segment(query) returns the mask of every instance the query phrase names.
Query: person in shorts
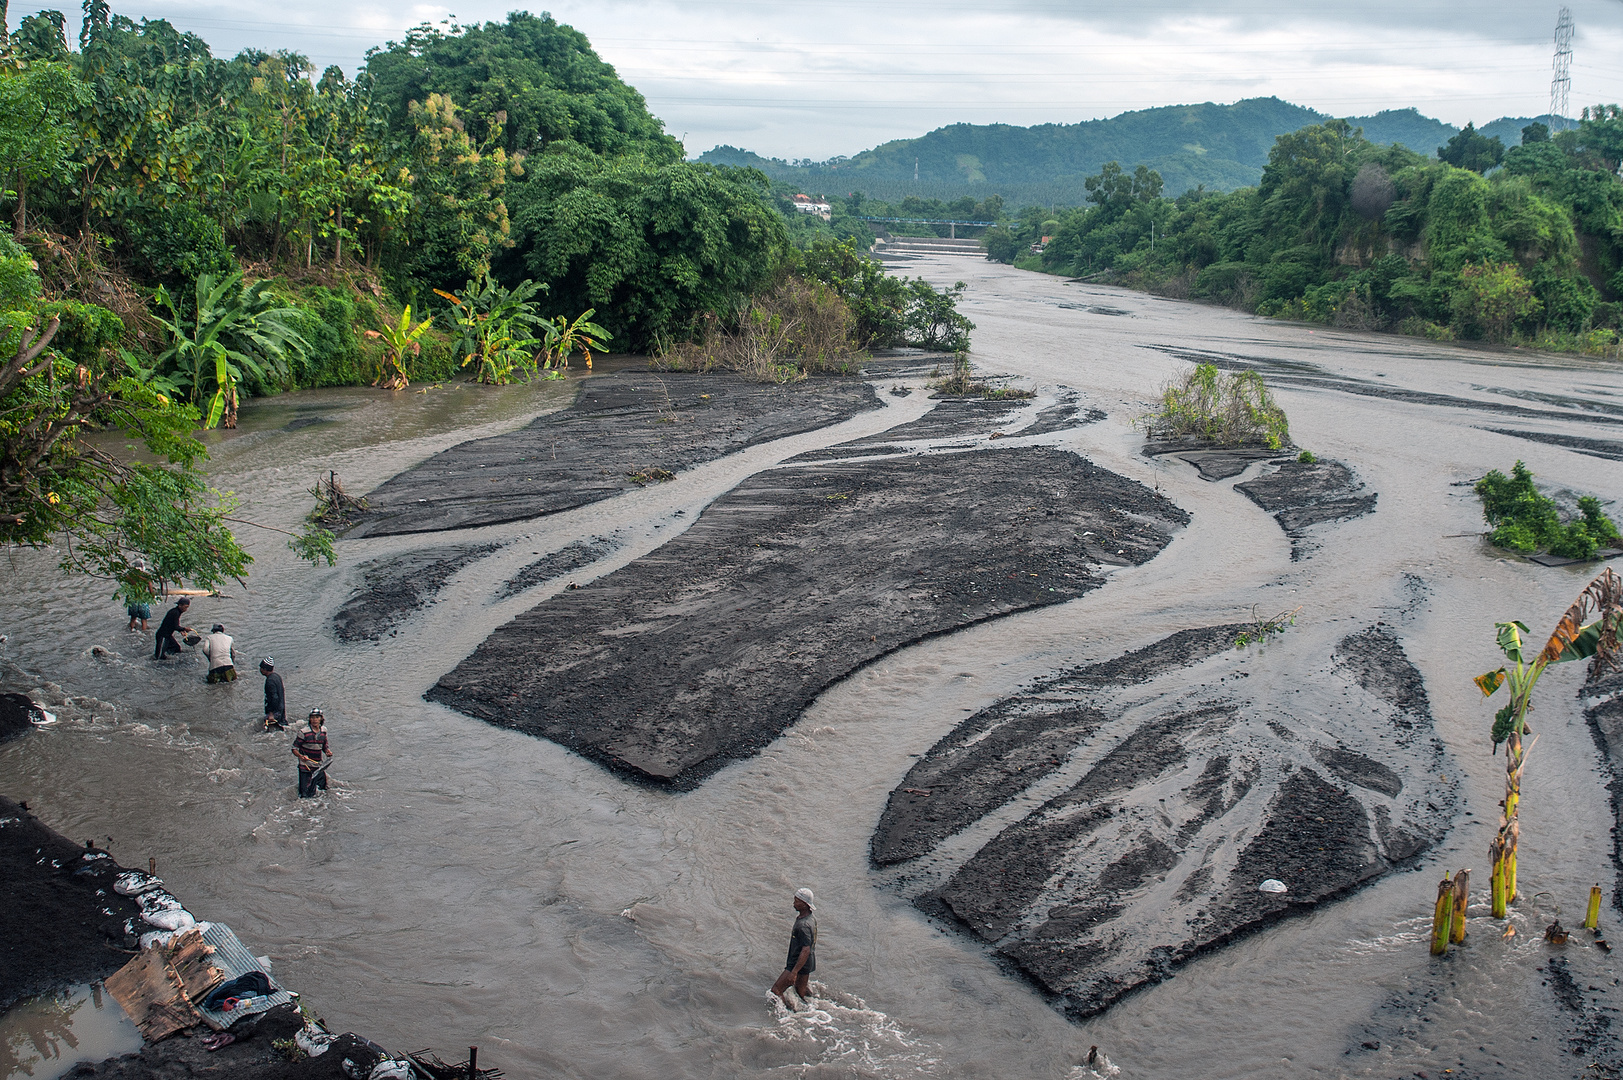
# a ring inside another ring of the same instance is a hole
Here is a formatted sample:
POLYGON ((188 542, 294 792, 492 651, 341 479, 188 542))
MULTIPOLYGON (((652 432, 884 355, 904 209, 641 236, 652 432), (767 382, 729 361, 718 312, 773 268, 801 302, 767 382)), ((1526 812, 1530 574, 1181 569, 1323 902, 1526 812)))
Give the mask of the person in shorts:
POLYGON ((785 968, 771 989, 787 1007, 793 1009, 784 994, 792 983, 801 1002, 810 1002, 809 976, 816 970, 815 949, 817 934, 813 890, 802 888, 795 892, 793 902, 797 917, 793 926, 785 968))
MULTIPOLYGON (((146 632, 148 628, 147 624, 151 616, 150 603, 129 603, 127 607, 127 613, 129 617, 128 632, 146 632)), ((149 573, 149 567, 143 559, 137 558, 132 564, 132 569, 143 574, 149 573)))

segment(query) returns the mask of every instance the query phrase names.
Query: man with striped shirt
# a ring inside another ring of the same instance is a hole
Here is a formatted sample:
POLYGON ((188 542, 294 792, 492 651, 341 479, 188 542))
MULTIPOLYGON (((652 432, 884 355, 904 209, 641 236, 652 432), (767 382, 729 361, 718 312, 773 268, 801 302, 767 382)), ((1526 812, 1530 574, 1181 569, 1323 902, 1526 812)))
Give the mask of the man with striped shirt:
POLYGON ((324 715, 319 707, 311 710, 307 729, 299 733, 293 744, 292 751, 298 762, 299 776, 298 781, 300 798, 313 797, 318 789, 325 791, 328 787, 325 769, 322 763, 323 755, 329 759, 333 756, 329 747, 327 734, 324 729, 324 715))

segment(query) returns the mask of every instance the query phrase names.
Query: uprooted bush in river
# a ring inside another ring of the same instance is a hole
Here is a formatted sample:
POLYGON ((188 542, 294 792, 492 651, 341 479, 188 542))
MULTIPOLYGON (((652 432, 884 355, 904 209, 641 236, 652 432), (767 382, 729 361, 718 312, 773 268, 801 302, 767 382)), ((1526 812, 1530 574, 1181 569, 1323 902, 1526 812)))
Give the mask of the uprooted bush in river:
POLYGON ((656 354, 653 363, 660 369, 703 372, 718 369, 736 371, 755 381, 788 382, 818 371, 849 371, 864 358, 855 338, 855 320, 849 307, 829 285, 790 276, 771 291, 752 300, 731 327, 709 314, 700 321, 695 341, 665 344, 656 354))
POLYGON ((1510 476, 1493 469, 1474 486, 1482 502, 1485 521, 1494 527, 1488 538, 1493 545, 1524 553, 1546 550, 1557 556, 1579 559, 1591 558, 1602 544, 1612 543, 1620 539, 1617 525, 1602 513, 1600 501, 1592 496, 1580 497, 1577 502, 1580 518, 1564 522, 1554 501, 1539 492, 1533 482, 1533 473, 1518 459, 1510 476))
POLYGON ((1264 445, 1277 450, 1289 441, 1288 421, 1256 371, 1220 372, 1214 365, 1201 363, 1162 388, 1160 408, 1143 419, 1153 437, 1198 437, 1222 446, 1264 445))

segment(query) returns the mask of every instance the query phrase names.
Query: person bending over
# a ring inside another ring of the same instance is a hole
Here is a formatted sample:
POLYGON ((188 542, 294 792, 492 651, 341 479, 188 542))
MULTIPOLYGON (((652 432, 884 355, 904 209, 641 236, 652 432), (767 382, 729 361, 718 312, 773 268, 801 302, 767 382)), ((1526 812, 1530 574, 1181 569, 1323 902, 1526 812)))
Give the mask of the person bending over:
POLYGON ((237 677, 233 639, 226 633, 223 625, 217 623, 212 626, 210 635, 201 642, 201 648, 209 663, 207 682, 211 684, 235 681, 237 677))
POLYGON ((185 616, 190 605, 190 599, 182 596, 177 602, 165 615, 156 634, 155 659, 163 659, 171 655, 177 655, 183 650, 175 637, 176 632, 190 633, 191 627, 181 625, 181 621, 185 616))

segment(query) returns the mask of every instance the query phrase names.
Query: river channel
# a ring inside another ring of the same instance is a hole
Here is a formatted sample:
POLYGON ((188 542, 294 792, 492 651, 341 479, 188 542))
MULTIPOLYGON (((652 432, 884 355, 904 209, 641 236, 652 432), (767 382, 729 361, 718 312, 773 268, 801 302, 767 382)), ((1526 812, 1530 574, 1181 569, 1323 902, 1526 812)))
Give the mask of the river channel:
MULTIPOLYGON (((887 653, 825 691, 772 743, 683 792, 637 784, 551 741, 488 724, 423 697, 495 630, 552 596, 626 566, 683 533, 718 496, 795 456, 880 434, 931 410, 923 372, 875 379, 881 405, 829 426, 757 444, 651 485, 545 517, 422 535, 341 540, 337 567, 310 569, 272 531, 239 530, 257 560, 246 586, 195 602, 192 623, 224 622, 246 657, 276 656, 293 713, 324 705, 337 758, 328 797, 297 800, 286 735, 258 733, 259 679, 205 688, 200 666, 157 666, 104 587, 56 574, 54 553, 8 552, 0 594, 1 660, 56 683, 72 700, 58 723, 0 748, 0 788, 71 839, 94 838, 127 866, 155 858, 164 881, 199 917, 229 923, 336 1030, 354 1030, 396 1049, 480 1047, 480 1060, 515 1077, 1089 1077, 1078 1065, 1096 1044, 1124 1078, 1323 1076, 1577 1077, 1610 1043, 1568 1044, 1584 1014, 1552 995, 1542 928, 1557 909, 1574 925, 1591 884, 1614 884, 1609 779, 1581 711, 1579 665, 1553 669, 1540 686, 1522 813, 1522 889, 1514 939, 1474 907, 1467 946, 1441 962, 1426 953, 1430 904, 1442 871, 1471 866, 1483 883, 1504 768, 1488 747, 1491 712, 1469 678, 1498 664, 1493 622, 1516 617, 1543 633, 1600 566, 1540 567, 1487 548, 1471 480, 1523 458, 1547 488, 1614 499, 1623 489, 1623 366, 1290 324, 962 259, 925 258, 897 268, 946 284, 964 278, 977 368, 1106 415, 1047 440, 1165 496, 1191 518, 1154 559, 1108 570, 1104 584, 1076 599, 992 619, 887 653), (975 938, 921 912, 894 873, 872 867, 869 844, 890 794, 917 760, 964 719, 1054 672, 1107 659, 1175 632, 1301 608, 1295 627, 1243 662, 1251 691, 1270 686, 1304 716, 1350 708, 1321 665, 1334 641, 1380 623, 1422 674, 1444 753, 1434 782, 1446 829, 1428 851, 1356 892, 1214 950, 1091 1018, 1071 1021, 975 938), (1165 381, 1200 356, 1257 368, 1271 382, 1298 445, 1348 466, 1378 499, 1373 512, 1317 528, 1305 557, 1263 508, 1232 489, 1262 468, 1213 482, 1180 460, 1144 457, 1139 417, 1165 381), (439 544, 499 545, 455 572, 434 602, 373 641, 337 641, 332 616, 359 584, 359 564, 439 544), (816 889, 820 930, 816 1009, 789 1015, 765 994, 782 964, 794 888, 816 889), (585 538, 605 538, 599 561, 515 594, 501 586, 538 557, 585 538)), ((357 494, 466 439, 509 432, 569 403, 584 372, 522 387, 311 391, 250 403, 236 433, 210 433, 214 483, 242 499, 240 517, 295 529, 329 470, 357 494)), ((1620 966, 1576 937, 1565 958, 1593 1016, 1611 1006, 1620 966)))

